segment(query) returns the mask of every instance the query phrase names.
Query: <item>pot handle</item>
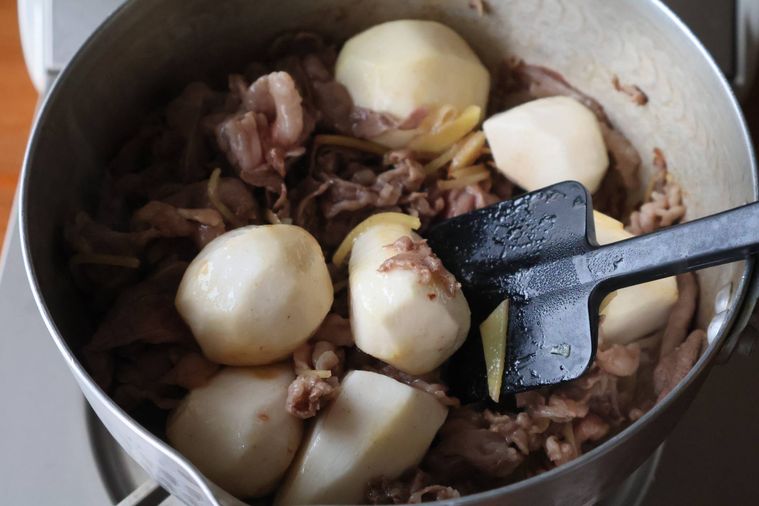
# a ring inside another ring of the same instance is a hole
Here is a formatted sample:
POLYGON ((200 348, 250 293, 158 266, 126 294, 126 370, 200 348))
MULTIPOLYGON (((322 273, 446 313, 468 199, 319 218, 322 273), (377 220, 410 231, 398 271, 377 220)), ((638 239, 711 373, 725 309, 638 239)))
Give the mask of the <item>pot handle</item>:
MULTIPOLYGON (((736 317, 727 337, 716 358, 716 362, 720 364, 727 363, 735 351, 744 355, 749 355, 752 351, 755 344, 759 339, 759 311, 756 307, 759 296, 759 272, 757 272, 759 257, 755 256, 751 259, 753 263, 751 280, 743 301, 737 306, 741 308, 736 317)), ((720 318, 719 309, 710 326, 720 327, 723 321, 714 321, 720 318)), ((723 318, 727 316, 726 311, 723 318)))

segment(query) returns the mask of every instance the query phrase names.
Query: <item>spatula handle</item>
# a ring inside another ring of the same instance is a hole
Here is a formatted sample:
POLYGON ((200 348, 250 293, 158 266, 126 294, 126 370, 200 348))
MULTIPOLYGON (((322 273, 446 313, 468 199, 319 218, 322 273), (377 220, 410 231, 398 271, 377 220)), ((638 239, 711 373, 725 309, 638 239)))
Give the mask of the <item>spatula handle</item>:
POLYGON ((574 259, 579 277, 590 276, 585 281, 593 280, 612 290, 673 275, 739 260, 759 252, 759 202, 757 202, 707 217, 627 240, 600 247, 580 258, 574 259))

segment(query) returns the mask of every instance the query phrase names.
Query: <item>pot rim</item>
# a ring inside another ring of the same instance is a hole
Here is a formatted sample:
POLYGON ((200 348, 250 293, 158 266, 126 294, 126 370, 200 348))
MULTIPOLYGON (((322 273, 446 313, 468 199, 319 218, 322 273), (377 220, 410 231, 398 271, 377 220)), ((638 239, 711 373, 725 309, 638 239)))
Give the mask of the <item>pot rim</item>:
MULTIPOLYGON (((167 455, 191 477, 195 480, 203 493, 217 504, 218 493, 212 492, 212 482, 182 455, 134 419, 113 401, 94 381, 61 335, 42 295, 37 279, 30 250, 27 211, 29 188, 29 174, 34 163, 42 125, 46 122, 49 109, 55 104, 58 95, 71 74, 77 71, 78 62, 84 58, 99 39, 107 35, 113 25, 119 22, 140 0, 127 0, 110 14, 94 31, 60 73, 44 98, 33 122, 30 138, 25 152, 20 179, 18 222, 24 266, 37 307, 53 340, 81 388, 86 385, 95 398, 113 416, 147 443, 167 455)), ((666 397, 638 420, 600 445, 568 463, 538 475, 498 488, 439 503, 460 506, 494 500, 509 493, 539 485, 543 481, 571 473, 599 459, 606 453, 622 445, 640 429, 652 423, 700 376, 722 350, 726 341, 742 330, 759 297, 759 276, 755 276, 755 258, 745 260, 745 266, 722 331, 685 377, 666 397)), ((662 26, 685 36, 706 63, 729 99, 731 112, 740 127, 742 143, 749 157, 754 200, 759 200, 759 180, 757 176, 757 162, 749 131, 743 113, 732 89, 712 57, 697 37, 661 0, 643 0, 655 11, 662 26)))

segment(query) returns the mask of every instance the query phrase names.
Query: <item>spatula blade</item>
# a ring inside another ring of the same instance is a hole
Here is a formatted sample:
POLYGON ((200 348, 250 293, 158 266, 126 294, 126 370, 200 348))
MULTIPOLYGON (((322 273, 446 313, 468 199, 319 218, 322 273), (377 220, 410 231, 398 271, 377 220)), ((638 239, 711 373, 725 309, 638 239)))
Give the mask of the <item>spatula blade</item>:
MULTIPOLYGON (((587 369, 595 353, 598 319, 591 311, 591 287, 584 285, 572 263, 571 257, 589 252, 594 235, 590 197, 585 188, 578 182, 565 182, 448 220, 432 228, 427 237, 431 247, 460 282, 472 310, 472 329, 468 341, 480 340, 478 325, 488 316, 488 311, 507 297, 511 301, 506 368, 501 393, 508 394, 575 379, 587 369)), ((472 361, 473 374, 485 375, 482 362, 474 364, 472 350, 478 346, 476 342, 468 342, 462 350, 468 358, 451 361, 459 368, 472 361)), ((467 391, 483 390, 466 387, 467 391)))
POLYGON ((501 391, 502 395, 510 394, 576 379, 586 371, 594 356, 597 337, 598 317, 592 317, 588 306, 589 294, 575 289, 544 295, 525 301, 511 302, 506 365, 501 391))

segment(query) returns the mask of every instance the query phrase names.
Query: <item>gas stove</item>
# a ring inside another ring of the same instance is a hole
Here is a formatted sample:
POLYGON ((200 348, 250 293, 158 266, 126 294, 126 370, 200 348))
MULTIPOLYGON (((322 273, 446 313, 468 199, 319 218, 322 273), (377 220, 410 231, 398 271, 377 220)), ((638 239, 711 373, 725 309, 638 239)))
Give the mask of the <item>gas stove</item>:
MULTIPOLYGON (((0 503, 4 504, 138 505, 177 504, 122 452, 89 408, 54 345, 38 313, 23 267, 15 209, 0 260, 0 315, 4 339, 0 337, 0 390, 6 406, 0 419, 0 503)), ((756 504, 759 500, 759 485, 752 462, 759 447, 754 421, 759 418, 759 407, 750 385, 759 385, 759 352, 752 357, 734 356, 729 365, 715 368, 696 401, 665 444, 642 467, 602 503, 609 505, 734 504, 756 504)), ((121 4, 122 0, 19 0, 19 17, 25 56, 34 84, 43 96, 53 79, 96 26, 121 4)), ((753 81, 759 49, 759 0, 668 0, 669 5, 689 24, 713 55, 739 96, 745 96, 753 81)))

